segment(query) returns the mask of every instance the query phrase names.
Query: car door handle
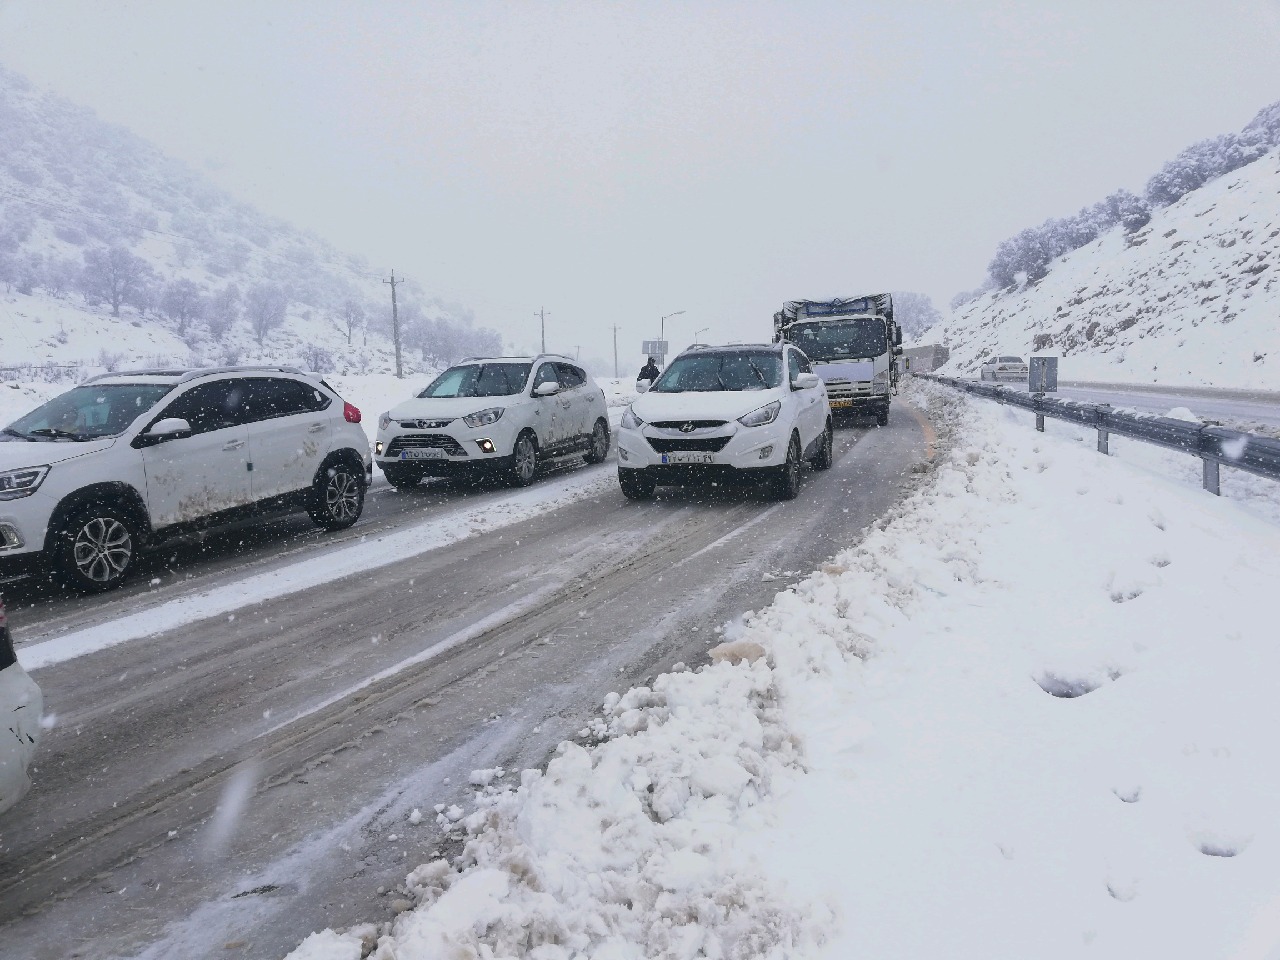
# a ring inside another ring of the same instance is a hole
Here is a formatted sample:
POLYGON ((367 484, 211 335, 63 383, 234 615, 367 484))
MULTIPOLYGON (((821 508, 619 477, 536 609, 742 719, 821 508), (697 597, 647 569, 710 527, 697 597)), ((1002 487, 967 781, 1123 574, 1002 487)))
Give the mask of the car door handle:
POLYGON ((316 423, 310 426, 308 430, 309 433, 317 433, 322 431, 326 428, 326 424, 322 422, 316 423))
POLYGON ((222 449, 225 451, 232 451, 240 449, 245 446, 245 441, 242 439, 238 439, 230 441, 224 445, 222 449))

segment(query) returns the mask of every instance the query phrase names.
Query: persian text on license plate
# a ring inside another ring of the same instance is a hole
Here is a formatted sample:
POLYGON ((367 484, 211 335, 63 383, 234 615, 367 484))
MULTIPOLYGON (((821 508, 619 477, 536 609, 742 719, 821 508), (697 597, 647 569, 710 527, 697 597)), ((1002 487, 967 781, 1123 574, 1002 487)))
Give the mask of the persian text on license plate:
POLYGON ((714 462, 713 454, 706 452, 675 452, 662 455, 662 464, 710 464, 714 462))
POLYGON ((404 460, 425 459, 442 459, 446 457, 446 452, 440 448, 422 448, 418 449, 408 449, 401 451, 400 459, 404 460))
POLYGON ((852 407, 853 403, 852 399, 845 398, 841 399, 831 399, 829 402, 832 409, 842 408, 847 408, 852 407))

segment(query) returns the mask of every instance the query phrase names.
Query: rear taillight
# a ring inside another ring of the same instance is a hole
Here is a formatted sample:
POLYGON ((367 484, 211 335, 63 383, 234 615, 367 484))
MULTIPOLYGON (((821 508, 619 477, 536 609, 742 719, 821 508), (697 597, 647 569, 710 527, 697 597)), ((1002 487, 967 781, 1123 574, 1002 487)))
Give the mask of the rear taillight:
POLYGON ((348 402, 344 402, 344 407, 343 414, 346 421, 350 423, 361 423, 361 414, 360 410, 348 402))

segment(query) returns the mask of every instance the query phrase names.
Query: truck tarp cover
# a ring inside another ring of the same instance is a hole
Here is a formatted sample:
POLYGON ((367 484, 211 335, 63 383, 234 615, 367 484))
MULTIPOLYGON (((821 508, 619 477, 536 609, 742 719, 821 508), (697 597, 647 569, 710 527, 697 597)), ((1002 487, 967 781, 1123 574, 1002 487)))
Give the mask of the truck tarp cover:
POLYGON ((784 304, 783 309, 774 315, 775 330, 779 330, 783 327, 798 320, 855 314, 871 314, 880 316, 889 321, 893 320, 892 298, 890 294, 885 293, 852 298, 839 298, 827 301, 791 301, 784 304))

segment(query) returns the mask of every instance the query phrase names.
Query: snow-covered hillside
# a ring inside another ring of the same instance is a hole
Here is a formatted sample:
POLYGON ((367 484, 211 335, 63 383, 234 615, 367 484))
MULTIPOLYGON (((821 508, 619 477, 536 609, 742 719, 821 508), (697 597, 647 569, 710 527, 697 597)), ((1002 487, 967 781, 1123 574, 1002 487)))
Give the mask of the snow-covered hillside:
MULTIPOLYGON (((374 373, 392 370, 389 293, 380 270, 318 238, 233 199, 203 177, 128 131, 101 121, 92 112, 34 87, 17 75, 0 68, 0 124, 5 148, 0 153, 0 378, 27 364, 80 364, 98 368, 142 364, 287 362, 351 373, 374 373)), ((466 353, 497 349, 501 343, 493 333, 472 329, 467 309, 432 299, 411 283, 400 290, 406 366, 412 371, 466 353)))
POLYGON ((1045 277, 1018 290, 989 292, 962 306, 928 336, 949 346, 952 358, 943 371, 958 375, 976 372, 983 356, 1003 353, 1060 355, 1060 377, 1067 379, 1280 389, 1280 151, 1273 152, 1192 192, 1170 206, 1155 209, 1148 225, 1130 235, 1118 226, 1091 243, 1053 261, 1045 277))

